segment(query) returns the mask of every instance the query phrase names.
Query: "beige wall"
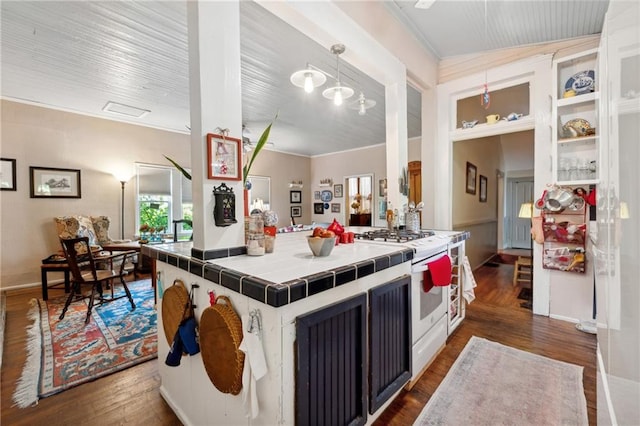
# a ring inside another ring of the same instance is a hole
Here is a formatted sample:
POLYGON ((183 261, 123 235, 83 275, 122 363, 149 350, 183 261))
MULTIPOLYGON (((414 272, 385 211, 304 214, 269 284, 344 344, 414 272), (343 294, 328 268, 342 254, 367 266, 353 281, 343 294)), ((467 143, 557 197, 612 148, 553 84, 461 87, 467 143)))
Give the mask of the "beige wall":
POLYGON ((497 181, 496 170, 502 168, 503 158, 500 139, 498 136, 458 142, 453 144, 453 228, 457 230, 470 230, 472 236, 466 245, 466 253, 469 258, 472 267, 476 267, 485 261, 497 252, 497 181), (468 161, 477 167, 476 194, 472 195, 466 192, 466 165, 468 161), (479 175, 487 176, 487 202, 479 202, 479 175))
MULTIPOLYGON (((309 185, 309 192, 304 191, 308 201, 303 200, 303 212, 306 208, 313 213, 313 201, 313 192, 329 189, 334 189, 319 186, 321 180, 331 178, 334 184, 342 183, 346 196, 346 188, 344 178, 348 176, 364 174, 374 174, 373 190, 375 195, 373 201, 375 218, 378 213, 377 209, 378 197, 377 189, 379 180, 386 178, 386 148, 383 144, 373 147, 313 157, 311 164, 311 185, 309 185)), ((331 222, 335 218, 343 224, 347 224, 349 211, 345 206, 346 198, 334 198, 331 203, 341 203, 341 213, 331 213, 331 209, 325 210, 325 214, 313 214, 311 219, 317 223, 331 222)))
MULTIPOLYGON (((1 245, 2 287, 38 282, 40 261, 59 249, 53 217, 72 214, 107 215, 112 219, 111 236, 117 239, 120 234, 120 184, 111 173, 117 169, 128 168, 133 175, 135 161, 167 165, 163 153, 186 165, 189 158, 189 141, 186 135, 163 131, 2 100, 1 123, 2 157, 17 159, 17 192, 1 192, 1 245), (81 199, 50 199, 30 198, 29 183, 29 166, 81 169, 81 199)), ((125 200, 125 239, 134 235, 134 179, 126 185, 125 200)))
MULTIPOLYGON (((134 162, 170 165, 162 155, 167 155, 186 167, 190 165, 190 144, 188 135, 164 131, 13 102, 1 101, 1 157, 17 159, 17 191, 0 191, 1 261, 1 278, 0 285, 4 288, 12 286, 29 285, 40 282, 39 266, 42 259, 59 250, 53 217, 73 214, 106 215, 112 219, 110 230, 113 238, 120 237, 120 210, 121 188, 111 172, 125 167, 134 173, 134 162), (31 199, 29 191, 29 166, 81 169, 81 199, 31 199)), ((290 210, 288 181, 302 179, 307 193, 303 195, 303 201, 309 202, 310 158, 263 150, 252 167, 252 174, 271 177, 273 205, 279 216, 279 226, 289 225, 290 210)), ((125 188, 125 238, 133 238, 135 231, 135 179, 130 179, 125 188)), ((311 223, 311 210, 306 205, 297 223, 311 223)), ((60 278, 51 273, 50 279, 60 278)))
POLYGON ((307 157, 276 152, 264 149, 260 152, 251 169, 251 175, 269 176, 271 180, 271 209, 277 213, 279 218, 278 227, 288 226, 290 222, 290 207, 296 205, 302 205, 302 217, 294 218, 296 224, 310 224, 312 219, 312 208, 308 207, 308 203, 313 196, 310 189, 312 180, 310 179, 311 159, 307 157), (291 204, 289 183, 293 181, 303 181, 302 198, 302 204, 291 204))

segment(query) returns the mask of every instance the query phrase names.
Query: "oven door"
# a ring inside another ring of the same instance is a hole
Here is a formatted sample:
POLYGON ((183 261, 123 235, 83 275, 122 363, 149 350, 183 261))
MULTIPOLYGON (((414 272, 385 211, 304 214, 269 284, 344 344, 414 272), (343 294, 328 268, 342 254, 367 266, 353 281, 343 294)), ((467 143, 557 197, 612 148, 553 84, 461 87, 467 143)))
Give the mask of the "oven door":
POLYGON ((423 292, 423 279, 424 273, 428 268, 428 264, 448 254, 445 247, 443 251, 435 255, 414 262, 412 266, 412 281, 411 285, 412 291, 412 335, 414 344, 420 340, 442 317, 446 316, 447 308, 448 287, 444 286, 435 286, 428 292, 423 292))

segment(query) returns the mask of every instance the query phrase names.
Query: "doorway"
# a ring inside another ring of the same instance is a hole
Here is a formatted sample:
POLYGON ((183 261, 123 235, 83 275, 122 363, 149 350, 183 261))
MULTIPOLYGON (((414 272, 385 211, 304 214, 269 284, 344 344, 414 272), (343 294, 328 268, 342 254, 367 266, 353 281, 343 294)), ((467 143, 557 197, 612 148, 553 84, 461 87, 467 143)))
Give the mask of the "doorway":
POLYGON ((514 178, 508 179, 508 193, 507 197, 508 203, 508 213, 507 220, 510 225, 509 230, 510 239, 509 247, 516 249, 525 249, 529 250, 531 246, 531 235, 530 231, 531 225, 531 219, 528 217, 519 217, 520 209, 523 203, 529 203, 533 202, 533 176, 526 178, 514 178))

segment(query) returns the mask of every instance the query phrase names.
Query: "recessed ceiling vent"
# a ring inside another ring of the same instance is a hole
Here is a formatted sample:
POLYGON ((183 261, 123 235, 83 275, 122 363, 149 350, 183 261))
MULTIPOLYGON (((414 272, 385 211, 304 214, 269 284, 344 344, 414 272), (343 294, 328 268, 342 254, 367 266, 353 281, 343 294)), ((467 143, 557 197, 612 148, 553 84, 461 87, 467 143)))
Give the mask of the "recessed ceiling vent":
POLYGON ((117 114, 135 118, 142 118, 151 111, 111 101, 110 101, 103 107, 103 111, 117 114))

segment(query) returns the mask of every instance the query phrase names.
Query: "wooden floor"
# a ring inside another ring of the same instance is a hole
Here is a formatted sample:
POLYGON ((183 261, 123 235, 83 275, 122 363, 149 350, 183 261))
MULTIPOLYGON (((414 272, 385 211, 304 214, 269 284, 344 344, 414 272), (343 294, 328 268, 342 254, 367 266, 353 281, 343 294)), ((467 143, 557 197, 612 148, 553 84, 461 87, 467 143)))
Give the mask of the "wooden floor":
MULTIPOLYGON (((519 289, 511 285, 513 265, 500 264, 496 267, 483 266, 474 272, 477 283, 476 293, 477 299, 467 307, 467 318, 449 339, 446 347, 410 392, 403 391, 377 421, 376 425, 410 425, 417 417, 469 339, 474 335, 559 360, 584 366, 584 383, 590 425, 596 425, 596 375, 595 336, 580 332, 570 323, 532 315, 530 311, 520 307, 521 300, 517 299, 519 289)), ((11 291, 7 295, 7 318, 5 334, 4 357, 1 374, 1 425, 63 425, 78 424, 113 425, 117 424, 138 425, 180 425, 180 422, 159 394, 160 377, 157 371, 157 359, 40 400, 37 406, 21 409, 12 406, 12 395, 24 364, 28 303, 31 298, 41 296, 38 289, 11 291)), ((53 297, 62 291, 52 290, 53 297)))

